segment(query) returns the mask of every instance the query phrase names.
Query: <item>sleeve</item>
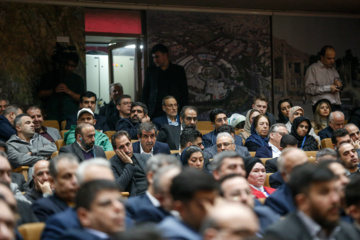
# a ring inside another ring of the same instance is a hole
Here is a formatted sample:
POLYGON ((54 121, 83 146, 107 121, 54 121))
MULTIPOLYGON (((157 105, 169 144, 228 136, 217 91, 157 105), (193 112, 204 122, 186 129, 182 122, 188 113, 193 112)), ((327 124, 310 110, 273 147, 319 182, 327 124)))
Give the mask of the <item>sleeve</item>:
POLYGON ((125 164, 124 168, 114 166, 112 162, 112 166, 111 167, 115 177, 116 181, 117 185, 118 184, 120 191, 126 191, 127 187, 131 184, 132 179, 134 175, 135 169, 133 164, 125 164))
POLYGON ((156 140, 160 142, 166 143, 167 134, 166 129, 162 127, 156 136, 156 140))
POLYGON ((16 146, 15 147, 12 143, 8 143, 8 158, 13 168, 16 168, 22 166, 33 166, 35 163, 43 158, 39 156, 29 155, 27 153, 19 152, 20 148, 16 146))
POLYGON ((266 173, 273 173, 277 171, 277 167, 274 163, 274 161, 272 161, 272 159, 269 160, 265 162, 266 173))
POLYGON ((62 223, 62 222, 57 220, 57 218, 51 217, 46 222, 46 224, 44 230, 41 235, 41 240, 52 240, 61 239, 61 237, 66 229, 65 225, 64 227, 62 223))
POLYGON ((150 90, 150 80, 149 75, 150 77, 150 72, 149 67, 146 72, 146 73, 143 86, 142 95, 142 102, 148 107, 149 102, 150 90))
POLYGON ((181 66, 180 75, 179 73, 181 82, 180 88, 181 98, 181 102, 179 103, 180 107, 180 109, 184 106, 188 105, 188 86, 187 79, 185 71, 186 70, 182 67, 181 66))
POLYGON ((32 208, 34 213, 40 222, 45 222, 49 216, 51 216, 54 212, 54 211, 41 201, 38 201, 42 199, 41 198, 37 201, 36 201, 32 204, 32 208))
POLYGON ((74 130, 70 130, 66 132, 65 131, 64 138, 65 144, 68 145, 74 143, 76 141, 75 136, 75 132, 74 130))
POLYGON ((330 85, 319 85, 319 84, 316 77, 316 68, 312 66, 311 66, 307 69, 305 77, 306 85, 305 84, 306 93, 313 96, 316 95, 328 92, 331 92, 330 87, 330 85))
POLYGON ((31 149, 31 153, 32 151, 33 155, 43 157, 49 158, 56 150, 57 152, 57 148, 55 144, 55 143, 49 141, 45 138, 39 135, 39 140, 38 138, 39 144, 33 149, 31 149))

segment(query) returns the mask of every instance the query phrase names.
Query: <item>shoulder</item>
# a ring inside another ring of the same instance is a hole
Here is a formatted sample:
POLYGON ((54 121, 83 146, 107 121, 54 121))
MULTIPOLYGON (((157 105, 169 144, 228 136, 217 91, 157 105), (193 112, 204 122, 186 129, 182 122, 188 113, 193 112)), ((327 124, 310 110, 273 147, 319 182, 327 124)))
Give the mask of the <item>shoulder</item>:
POLYGON ((133 153, 133 157, 138 160, 146 160, 150 158, 150 155, 146 154, 133 153))

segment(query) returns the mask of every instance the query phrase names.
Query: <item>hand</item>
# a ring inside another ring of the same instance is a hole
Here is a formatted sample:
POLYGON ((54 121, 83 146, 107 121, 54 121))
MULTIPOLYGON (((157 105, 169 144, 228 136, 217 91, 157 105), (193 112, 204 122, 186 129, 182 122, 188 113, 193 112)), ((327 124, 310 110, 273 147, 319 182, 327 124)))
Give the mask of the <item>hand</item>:
POLYGON ((150 122, 150 117, 147 115, 145 116, 141 119, 141 122, 150 122))
POLYGON ((352 143, 355 149, 360 149, 360 140, 355 141, 351 140, 352 143))
POLYGON ((51 194, 52 192, 52 190, 51 185, 49 181, 45 181, 42 185, 41 182, 37 180, 38 183, 40 187, 40 189, 43 194, 46 193, 51 194))
POLYGON ((127 155, 125 153, 123 150, 116 149, 115 151, 116 153, 122 161, 122 162, 126 164, 127 163, 133 164, 133 162, 131 158, 127 155))
POLYGON ((55 88, 55 92, 58 93, 59 93, 63 92, 68 94, 69 90, 69 89, 66 84, 62 83, 60 84, 55 88))
POLYGON ((336 78, 333 84, 340 88, 342 88, 343 85, 342 84, 341 80, 340 80, 337 78, 336 78))
POLYGON ((330 89, 332 93, 335 93, 340 91, 340 89, 338 89, 336 85, 330 85, 330 89))

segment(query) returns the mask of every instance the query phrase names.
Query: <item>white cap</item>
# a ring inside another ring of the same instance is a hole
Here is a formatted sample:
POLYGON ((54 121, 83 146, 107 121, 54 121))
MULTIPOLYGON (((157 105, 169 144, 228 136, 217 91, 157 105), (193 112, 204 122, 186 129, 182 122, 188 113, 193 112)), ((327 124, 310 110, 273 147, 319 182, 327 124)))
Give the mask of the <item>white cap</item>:
POLYGON ((228 117, 228 124, 234 127, 236 127, 237 124, 243 121, 246 121, 246 117, 240 114, 236 113, 234 113, 234 115, 233 113, 229 119, 228 117))
POLYGON ((77 114, 77 120, 81 114, 85 112, 88 112, 89 113, 95 118, 94 114, 90 108, 83 108, 79 110, 77 114))

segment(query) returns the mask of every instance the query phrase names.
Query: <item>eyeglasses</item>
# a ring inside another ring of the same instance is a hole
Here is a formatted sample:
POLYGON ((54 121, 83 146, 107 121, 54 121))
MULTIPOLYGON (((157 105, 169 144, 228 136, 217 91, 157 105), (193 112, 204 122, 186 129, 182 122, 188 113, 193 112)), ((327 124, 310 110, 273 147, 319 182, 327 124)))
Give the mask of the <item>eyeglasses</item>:
POLYGON ((235 143, 225 142, 223 143, 216 144, 217 148, 221 148, 222 146, 227 147, 235 143))
POLYGON ((186 117, 184 118, 188 121, 195 121, 196 122, 198 118, 196 117, 186 117))

